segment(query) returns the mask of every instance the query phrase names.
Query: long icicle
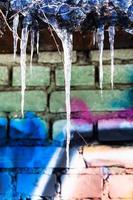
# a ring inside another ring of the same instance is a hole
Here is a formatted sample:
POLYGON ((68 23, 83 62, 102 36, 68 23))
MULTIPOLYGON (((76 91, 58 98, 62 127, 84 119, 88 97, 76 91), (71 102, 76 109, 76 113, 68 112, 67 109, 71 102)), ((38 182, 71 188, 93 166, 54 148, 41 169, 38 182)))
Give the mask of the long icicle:
POLYGON ((18 41, 18 37, 17 33, 19 21, 19 14, 15 15, 15 16, 13 20, 13 37, 14 41, 13 39, 14 53, 14 61, 16 57, 17 47, 18 41))
POLYGON ((30 63, 30 70, 32 74, 32 67, 33 55, 34 51, 35 37, 35 31, 33 29, 31 32, 31 50, 30 63))
POLYGON ((25 96, 26 82, 26 51, 27 47, 28 35, 29 31, 28 33, 28 27, 26 27, 22 29, 21 38, 20 48, 21 50, 20 60, 21 72, 21 108, 22 118, 24 115, 24 100, 25 96))
POLYGON ((99 79, 101 92, 102 95, 103 83, 103 54, 104 40, 104 26, 102 26, 98 28, 97 31, 97 39, 99 50, 100 55, 99 56, 99 79))
POLYGON ((71 76, 72 58, 72 52, 73 46, 72 44, 73 38, 72 34, 67 31, 66 29, 62 29, 62 30, 57 27, 58 26, 53 26, 54 29, 58 36, 61 40, 63 48, 64 54, 64 67, 65 85, 65 96, 66 114, 67 123, 66 126, 66 160, 66 168, 69 168, 70 161, 69 154, 69 150, 71 135, 71 111, 70 94, 71 76))
POLYGON ((71 112, 70 97, 70 93, 71 77, 71 73, 72 57, 72 34, 69 34, 67 31, 66 33, 66 37, 65 35, 64 41, 62 41, 64 52, 64 67, 65 81, 65 85, 66 101, 65 99, 66 104, 67 120, 66 131, 67 135, 66 148, 66 154, 67 158, 66 163, 66 167, 69 168, 70 159, 69 158, 69 148, 71 136, 71 112))
POLYGON ((36 46, 37 51, 37 55, 39 55, 39 44, 40 34, 38 30, 36 34, 37 39, 36 46))
POLYGON ((113 90, 114 84, 114 45, 115 31, 115 26, 110 26, 108 30, 109 34, 110 49, 111 53, 111 86, 113 90))

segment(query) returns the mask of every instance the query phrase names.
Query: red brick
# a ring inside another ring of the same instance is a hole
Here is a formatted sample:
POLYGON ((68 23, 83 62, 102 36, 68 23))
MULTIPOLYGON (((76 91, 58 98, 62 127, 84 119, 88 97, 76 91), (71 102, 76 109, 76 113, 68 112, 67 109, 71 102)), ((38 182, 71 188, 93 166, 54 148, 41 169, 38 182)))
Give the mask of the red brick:
POLYGON ((102 145, 98 145, 100 146, 85 147, 83 151, 83 155, 84 159, 89 167, 91 166, 95 167, 98 166, 102 167, 107 166, 124 167, 129 168, 133 168, 133 155, 132 157, 133 152, 133 148, 132 146, 126 147, 114 147, 102 145))
POLYGON ((62 183, 61 188, 62 194, 61 192, 62 199, 69 199, 76 198, 80 199, 87 198, 100 198, 103 184, 102 186, 102 177, 99 175, 66 175, 62 176, 62 183))
POLYGON ((111 199, 114 198, 118 198, 133 199, 133 175, 115 175, 117 176, 113 175, 115 176, 110 176, 109 179, 109 195, 111 199))
POLYGON ((128 174, 133 174, 133 168, 130 169, 129 167, 129 169, 125 169, 127 175, 128 174))
POLYGON ((101 175, 101 168, 96 167, 98 168, 94 167, 95 168, 83 168, 79 167, 81 168, 71 169, 67 172, 67 174, 72 175, 76 174, 87 175, 101 175))

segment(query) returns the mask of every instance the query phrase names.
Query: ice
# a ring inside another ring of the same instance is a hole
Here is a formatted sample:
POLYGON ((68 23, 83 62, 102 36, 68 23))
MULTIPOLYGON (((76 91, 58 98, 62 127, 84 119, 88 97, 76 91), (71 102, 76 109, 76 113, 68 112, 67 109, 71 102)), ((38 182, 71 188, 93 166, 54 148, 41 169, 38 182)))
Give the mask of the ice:
POLYGON ((29 30, 28 32, 28 27, 26 27, 22 29, 21 38, 20 48, 21 52, 20 58, 21 74, 21 108, 22 118, 24 115, 24 100, 25 96, 26 82, 26 53, 27 45, 29 30))
POLYGON ((103 84, 103 54, 104 40, 104 26, 102 26, 98 28, 97 31, 97 39, 99 51, 99 79, 101 92, 102 94, 103 84))
POLYGON ((56 26, 54 26, 54 30, 55 30, 58 36, 61 40, 63 48, 64 54, 64 67, 65 85, 65 96, 66 114, 67 123, 66 126, 66 138, 67 136, 66 143, 66 168, 69 168, 70 159, 69 158, 69 149, 71 134, 71 111, 70 98, 70 94, 71 76, 72 58, 72 51, 73 47, 72 42, 73 38, 72 33, 68 32, 67 29, 60 29, 56 26))
POLYGON ((16 57, 17 47, 18 41, 18 37, 17 33, 19 21, 19 15, 18 14, 16 15, 15 16, 13 20, 13 37, 14 41, 13 39, 14 53, 14 60, 16 57))
POLYGON ((39 44, 40 34, 38 30, 37 33, 37 41, 36 45, 37 49, 37 55, 39 55, 39 44))
POLYGON ((113 90, 114 84, 114 45, 115 31, 115 26, 110 26, 108 30, 109 34, 110 49, 111 53, 111 86, 113 90))
POLYGON ((31 32, 31 51, 30 64, 30 70, 32 74, 32 63, 34 50, 35 36, 35 31, 33 29, 31 32))

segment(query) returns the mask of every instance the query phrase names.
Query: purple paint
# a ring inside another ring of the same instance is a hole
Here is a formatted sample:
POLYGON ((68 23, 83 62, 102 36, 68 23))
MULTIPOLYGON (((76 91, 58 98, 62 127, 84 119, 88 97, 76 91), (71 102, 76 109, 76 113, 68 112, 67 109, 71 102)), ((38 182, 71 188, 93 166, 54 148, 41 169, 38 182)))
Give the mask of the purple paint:
MULTIPOLYGON (((109 113, 103 114, 96 114, 94 115, 91 111, 90 109, 84 101, 78 98, 75 98, 75 97, 71 99, 71 109, 72 111, 71 116, 71 120, 72 118, 74 122, 74 118, 75 119, 78 119, 78 123, 80 123, 84 122, 84 120, 88 122, 89 123, 94 123, 98 121, 98 120, 107 119, 105 120, 112 119, 120 118, 122 119, 126 119, 130 121, 133 121, 133 108, 132 108, 125 110, 109 113)), ((77 120, 76 121, 77 124, 77 120)))

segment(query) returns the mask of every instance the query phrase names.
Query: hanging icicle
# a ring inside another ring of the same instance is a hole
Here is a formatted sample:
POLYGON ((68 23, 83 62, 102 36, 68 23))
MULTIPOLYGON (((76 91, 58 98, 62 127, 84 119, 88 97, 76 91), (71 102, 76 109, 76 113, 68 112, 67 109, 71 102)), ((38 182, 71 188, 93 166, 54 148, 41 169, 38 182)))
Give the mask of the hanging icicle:
POLYGON ((66 167, 69 168, 70 159, 69 158, 69 148, 71 136, 71 114, 70 97, 70 91, 71 77, 71 73, 72 57, 72 34, 71 34, 67 32, 66 33, 64 40, 62 41, 64 53, 64 66, 65 82, 65 87, 66 99, 65 103, 66 102, 67 121, 66 131, 67 135, 66 151, 67 159, 66 163, 66 167))
POLYGON ((16 57, 17 47, 18 41, 18 37, 17 33, 19 21, 19 14, 15 15, 15 16, 13 20, 13 39, 14 53, 14 61, 16 57))
POLYGON ((38 30, 36 34, 37 38, 36 47, 37 51, 37 55, 39 55, 39 46, 40 34, 38 30))
POLYGON ((115 26, 110 26, 108 30, 109 34, 110 49, 111 53, 111 86, 113 90, 114 84, 114 45, 115 31, 115 26))
POLYGON ((26 54, 27 44, 29 31, 28 33, 28 27, 26 27, 22 29, 21 38, 20 48, 21 50, 20 60, 21 72, 21 108, 22 118, 24 115, 24 100, 25 96, 26 82, 26 54))
POLYGON ((32 67, 33 55, 34 51, 35 37, 35 31, 33 29, 31 32, 31 50, 30 63, 30 70, 32 74, 32 67))
POLYGON ((102 95, 103 83, 103 55, 104 41, 104 26, 102 26, 98 28, 97 31, 97 39, 99 51, 99 79, 101 92, 102 95))
POLYGON ((72 58, 72 53, 73 47, 72 43, 73 39, 72 33, 68 32, 66 29, 59 29, 58 26, 53 26, 54 29, 58 36, 61 40, 63 48, 64 56, 64 67, 65 85, 65 96, 66 114, 67 123, 66 126, 66 168, 69 168, 70 159, 69 156, 69 150, 71 135, 71 113, 70 96, 70 92, 71 80, 71 76, 72 58))

